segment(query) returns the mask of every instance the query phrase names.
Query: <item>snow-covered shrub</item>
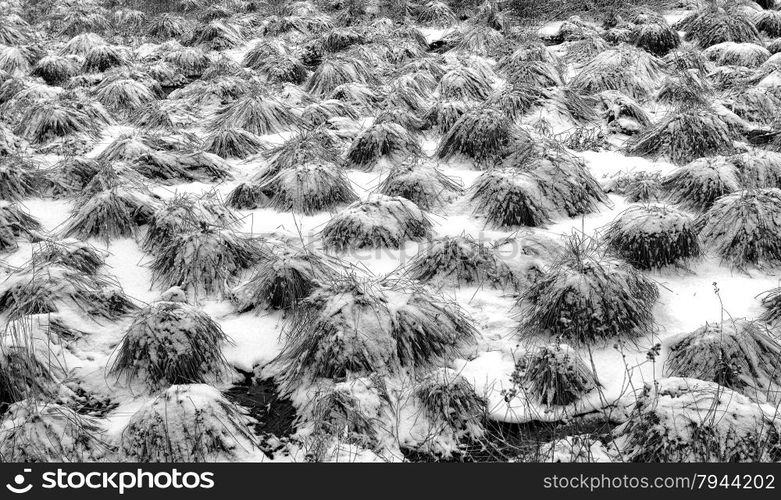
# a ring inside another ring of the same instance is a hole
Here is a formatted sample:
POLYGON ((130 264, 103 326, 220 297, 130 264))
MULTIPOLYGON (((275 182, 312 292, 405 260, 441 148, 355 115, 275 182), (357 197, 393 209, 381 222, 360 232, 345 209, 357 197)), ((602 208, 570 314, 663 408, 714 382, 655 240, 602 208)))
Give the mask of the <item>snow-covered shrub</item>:
POLYGON ((421 287, 405 283, 361 282, 353 278, 334 283, 317 291, 300 303, 287 334, 287 342, 281 353, 272 363, 284 388, 288 390, 303 386, 319 378, 342 380, 348 377, 426 368, 441 360, 450 358, 458 354, 462 345, 473 341, 476 331, 468 318, 457 305, 453 304, 421 287))
POLYGON ((97 135, 99 126, 83 110, 52 101, 44 100, 33 103, 25 109, 14 131, 18 135, 25 138, 35 144, 41 144, 60 137, 73 136, 79 134, 89 137, 97 135))
POLYGON ((768 188, 777 187, 781 188, 781 153, 755 149, 728 157, 727 160, 734 165, 738 173, 742 186, 749 189, 756 188, 768 188))
MULTIPOLYGON (((468 102, 461 100, 437 100, 431 106, 422 116, 424 127, 433 129, 442 134, 447 133, 458 120, 469 110, 470 106, 468 102)), ((500 103, 494 103, 495 106, 501 108, 500 103)))
POLYGON ((351 187, 348 179, 334 166, 323 163, 312 163, 284 169, 257 188, 261 192, 270 192, 267 202, 268 206, 284 211, 290 211, 307 215, 311 215, 319 212, 333 210, 338 206, 356 201, 357 196, 351 187))
POLYGON ((709 110, 693 108, 679 111, 671 114, 630 140, 627 149, 628 154, 632 155, 656 157, 662 156, 669 157, 673 163, 680 165, 688 163, 699 158, 721 154, 729 154, 734 152, 734 146, 733 141, 737 140, 737 134, 720 116, 709 110))
POLYGON ((153 400, 147 403, 132 416, 121 437, 120 451, 123 458, 129 461, 146 463, 213 462, 234 462, 252 455, 257 449, 258 441, 251 431, 251 426, 256 423, 246 410, 230 402, 216 388, 203 384, 172 385, 153 400))
POLYGON ((189 153, 182 151, 153 151, 137 156, 131 164, 132 169, 147 178, 161 181, 165 183, 190 182, 210 182, 231 179, 230 166, 218 156, 208 152, 200 151, 189 153))
POLYGON ((338 275, 337 267, 325 258, 309 251, 295 250, 284 250, 272 254, 266 258, 263 266, 245 283, 235 289, 231 294, 231 300, 240 312, 251 310, 276 309, 286 309, 293 308, 322 284, 334 280, 338 275))
POLYGON ((456 440, 471 439, 478 439, 484 435, 483 422, 487 412, 487 401, 477 394, 473 386, 464 377, 447 368, 441 368, 424 377, 417 385, 415 389, 415 394, 431 424, 432 428, 438 433, 453 433, 456 440))
POLYGON ((451 70, 444 74, 440 80, 437 89, 440 99, 449 100, 482 101, 486 99, 490 94, 491 88, 491 82, 487 76, 482 74, 479 70, 463 66, 451 70))
POLYGON ((536 403, 548 406, 556 406, 569 405, 578 401, 586 394, 599 386, 595 375, 578 353, 566 345, 552 344, 537 348, 532 352, 526 354, 518 363, 516 370, 522 386, 522 390, 526 397, 536 403))
POLYGON ((143 106, 155 100, 155 94, 144 83, 128 78, 116 79, 98 87, 95 92, 95 98, 108 109, 114 112, 126 115, 134 112, 143 106))
POLYGON ((774 408, 766 404, 758 404, 746 397, 712 382, 686 378, 671 377, 648 383, 638 398, 636 407, 628 421, 614 430, 614 443, 625 461, 646 463, 663 462, 677 463, 696 462, 760 462, 777 461, 781 456, 781 424, 776 417, 774 408))
POLYGON ((503 67, 502 73, 506 76, 507 80, 510 84, 524 86, 535 89, 542 89, 560 86, 564 83, 558 68, 553 63, 531 60, 533 61, 514 61, 513 64, 508 64, 503 67))
POLYGON ((102 430, 98 421, 93 418, 80 415, 70 408, 54 403, 38 403, 26 400, 15 403, 10 406, 0 422, 0 462, 92 462, 104 457, 108 447, 100 438, 102 430))
POLYGON ((311 433, 308 454, 314 461, 320 461, 327 457, 329 448, 334 440, 359 446, 365 448, 374 448, 377 444, 378 432, 375 413, 378 408, 356 397, 348 383, 336 384, 332 389, 316 394, 308 405, 303 409, 300 424, 307 422, 311 429, 311 433))
POLYGON ((749 16, 734 11, 730 12, 718 7, 713 7, 694 12, 677 23, 674 28, 686 31, 686 39, 696 41, 700 47, 705 48, 724 42, 740 42, 760 43, 759 34, 749 16))
POLYGON ((660 205, 636 206, 629 208, 620 214, 610 225, 604 235, 605 240, 610 250, 634 266, 640 269, 656 269, 671 265, 678 265, 700 255, 700 247, 691 217, 670 207, 660 205))
POLYGON ((0 314, 6 313, 9 318, 18 318, 26 315, 58 312, 65 308, 74 307, 92 316, 113 319, 121 317, 137 308, 113 280, 101 275, 86 275, 78 271, 60 266, 51 265, 20 270, 9 276, 0 285, 0 314))
POLYGON ((714 382, 759 401, 775 401, 781 388, 781 345, 764 325, 742 319, 729 319, 720 323, 707 324, 692 332, 679 335, 667 341, 668 354, 665 363, 667 376, 691 378, 714 382))
POLYGON ((105 262, 104 254, 88 243, 74 239, 66 240, 50 240, 41 241, 34 249, 31 260, 33 266, 38 267, 50 264, 70 268, 85 274, 94 275, 105 262))
POLYGON ((227 195, 224 202, 226 207, 239 210, 253 210, 265 205, 267 198, 258 190, 258 186, 253 183, 240 183, 227 195))
POLYGON ((156 254, 150 264, 153 274, 153 283, 159 284, 165 287, 179 286, 194 297, 217 295, 222 296, 239 273, 247 269, 260 260, 265 252, 259 242, 234 233, 229 230, 209 227, 201 221, 199 228, 172 235, 156 249, 156 254))
POLYGON ((205 139, 204 146, 204 150, 226 159, 236 158, 243 159, 258 153, 266 148, 266 144, 259 138, 255 135, 240 128, 224 127, 226 128, 220 128, 210 133, 205 139))
POLYGON ((355 202, 329 220, 321 232, 325 248, 340 251, 357 248, 374 247, 400 248, 406 240, 420 241, 430 235, 432 225, 424 213, 412 202, 404 198, 387 196, 373 193, 365 200, 355 202))
POLYGON ((684 70, 672 76, 665 78, 656 96, 657 100, 661 103, 682 107, 696 106, 706 106, 715 92, 707 78, 703 78, 696 73, 690 70, 684 70))
POLYGON ((460 155, 473 160, 480 164, 487 164, 505 156, 514 136, 511 120, 501 110, 486 106, 468 110, 459 118, 442 138, 436 152, 438 158, 448 160, 455 156, 460 155))
POLYGON ((719 197, 736 191, 741 188, 741 183, 737 168, 725 157, 700 158, 677 169, 662 180, 662 187, 671 202, 690 210, 703 211, 711 207, 719 197))
POLYGON ((164 300, 153 303, 135 313, 132 321, 126 330, 110 372, 129 381, 142 380, 149 388, 154 389, 174 384, 201 383, 210 377, 218 378, 227 366, 220 349, 228 339, 218 324, 209 315, 185 302, 164 300))
POLYGON ((359 115, 357 111, 353 105, 336 99, 324 99, 324 100, 307 104, 301 111, 301 121, 309 127, 317 127, 327 123, 333 118, 340 117, 348 118, 352 120, 357 120, 359 115))
POLYGON ((715 63, 720 66, 730 65, 735 66, 742 66, 752 68, 756 68, 766 61, 770 56, 770 52, 762 46, 754 43, 746 43, 724 42, 711 46, 703 52, 704 56, 715 63))
POLYGON ((781 262, 781 191, 777 187, 755 190, 739 191, 719 198, 708 211, 698 217, 695 225, 698 230, 700 239, 705 248, 712 249, 725 262, 740 269, 750 265, 775 265, 781 262))
POLYGON ((650 172, 641 171, 636 173, 619 177, 614 183, 608 192, 614 192, 626 196, 626 201, 631 203, 644 202, 652 202, 659 201, 661 197, 661 184, 662 180, 661 175, 657 172, 650 172))
POLYGON ((325 58, 310 75, 305 84, 305 90, 311 94, 320 97, 328 96, 339 86, 350 83, 360 83, 364 84, 375 83, 377 79, 368 63, 356 58, 351 58, 339 55, 325 58))
POLYGON ((595 242, 572 236, 564 253, 520 296, 521 318, 519 330, 523 335, 548 334, 570 340, 577 345, 598 343, 617 337, 631 337, 649 332, 653 324, 653 306, 659 295, 657 287, 653 282, 629 266, 606 258, 595 248, 595 242))
POLYGON ((15 250, 17 247, 15 239, 23 234, 29 235, 42 229, 41 224, 33 217, 21 209, 18 205, 9 203, 4 201, 0 201, 0 252, 8 250, 15 250))
POLYGON ((774 91, 765 88, 757 87, 753 87, 740 90, 734 90, 726 94, 727 101, 724 104, 726 108, 745 120, 761 124, 771 124, 777 117, 781 108, 781 101, 774 91))
POLYGON ((191 45, 202 46, 214 50, 222 50, 236 48, 245 42, 244 38, 241 33, 240 28, 229 21, 217 19, 204 24, 197 25, 193 31, 189 42, 191 45))
POLYGON ((659 57, 665 56, 666 54, 675 49, 680 45, 680 38, 677 31, 670 26, 662 19, 661 21, 652 21, 639 24, 633 26, 630 32, 629 37, 633 44, 659 57))
POLYGON ((598 112, 603 118, 607 122, 608 126, 617 125, 620 131, 629 128, 638 128, 649 126, 651 122, 650 118, 644 109, 632 98, 617 91, 605 91, 596 95, 598 112), (624 123, 628 120, 635 122, 629 127, 624 123))
POLYGON ((92 237, 104 239, 108 243, 111 239, 135 236, 139 226, 146 224, 153 213, 153 209, 149 201, 122 188, 113 188, 107 191, 96 194, 79 207, 74 210, 62 231, 63 236, 83 239, 92 237))
POLYGON ((468 236, 459 236, 455 237, 443 237, 434 240, 423 248, 405 270, 409 278, 427 283, 433 283, 472 286, 490 286, 500 288, 510 287, 515 288, 519 281, 510 267, 499 256, 493 248, 468 236))
POLYGON ((422 24, 428 26, 445 28, 453 25, 458 21, 454 13, 446 2, 434 0, 427 2, 421 6, 417 13, 417 20, 422 24))
POLYGON ((374 124, 357 135, 346 152, 345 162, 349 168, 369 169, 375 166, 379 160, 385 158, 395 162, 400 161, 409 156, 419 156, 421 152, 417 137, 400 125, 392 122, 383 122, 374 124))
POLYGON ((408 199, 424 210, 430 210, 441 207, 455 196, 462 193, 463 189, 461 181, 448 176, 435 167, 425 165, 414 160, 408 160, 399 165, 393 167, 383 181, 379 184, 378 191, 382 194, 388 196, 398 196, 408 199))

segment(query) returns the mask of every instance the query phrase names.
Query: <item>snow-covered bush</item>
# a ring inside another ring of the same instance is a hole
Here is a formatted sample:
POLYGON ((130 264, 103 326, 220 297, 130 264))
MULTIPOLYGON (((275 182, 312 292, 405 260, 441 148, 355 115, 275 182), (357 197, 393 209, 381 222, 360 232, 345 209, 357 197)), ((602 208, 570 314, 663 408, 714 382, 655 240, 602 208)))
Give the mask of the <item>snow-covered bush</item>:
POLYGON ((506 168, 496 168, 483 173, 473 185, 471 199, 475 204, 475 212, 483 215, 489 223, 498 227, 505 227, 522 226, 535 227, 544 225, 550 222, 552 209, 550 201, 545 198, 538 181, 533 175, 516 169, 506 168))
POLYGON ((398 196, 408 199, 424 210, 430 210, 442 207, 455 196, 463 192, 462 184, 459 179, 448 176, 435 167, 429 166, 410 159, 397 166, 393 167, 378 188, 379 193, 388 196, 398 196))
POLYGON ((755 43, 746 43, 724 42, 711 46, 703 52, 704 56, 715 63, 720 66, 730 65, 735 66, 742 66, 752 68, 756 68, 766 61, 770 56, 770 52, 762 46, 755 43))
POLYGON ((627 45, 622 45, 617 48, 605 50, 595 56, 581 68, 568 84, 571 89, 579 93, 592 95, 608 90, 616 90, 634 98, 644 98, 650 95, 655 86, 655 82, 661 74, 664 65, 662 61, 644 50, 627 45))
POLYGON ((4 201, 0 201, 0 252, 15 250, 17 247, 16 239, 22 235, 32 235, 33 233, 42 229, 41 224, 33 217, 21 209, 18 205, 9 203, 4 201))
POLYGON ((701 241, 705 248, 711 249, 725 262, 740 269, 750 265, 775 265, 781 262, 781 191, 777 188, 769 188, 755 190, 739 191, 719 198, 708 211, 699 216, 695 224, 701 241))
POLYGON ((759 34, 749 16, 733 11, 728 11, 716 6, 694 12, 681 20, 674 27, 679 30, 685 31, 687 40, 696 41, 700 47, 706 48, 722 42, 741 42, 760 43, 759 34))
POLYGON ((54 240, 49 239, 41 242, 34 248, 31 260, 32 266, 39 267, 50 264, 69 268, 88 275, 94 275, 105 262, 105 255, 88 243, 74 239, 54 240))
POLYGON ((428 367, 433 363, 457 355, 462 345, 472 342, 477 332, 471 322, 458 306, 432 294, 424 288, 407 283, 361 282, 355 279, 347 279, 317 291, 301 303, 292 319, 283 351, 272 363, 284 388, 290 390, 322 378, 342 380, 349 376, 369 375, 376 372, 391 373, 428 367))
POLYGON ((777 10, 763 10, 755 15, 754 20, 756 29, 761 33, 763 33, 771 37, 781 37, 781 12, 777 10))
POLYGON ((287 309, 295 307, 323 283, 329 282, 337 278, 338 274, 336 266, 324 257, 309 251, 288 249, 273 253, 265 259, 264 263, 248 281, 235 289, 231 294, 231 299, 239 311, 274 309, 287 309))
POLYGON ((173 385, 138 410, 131 418, 121 437, 120 454, 127 461, 148 463, 211 462, 233 462, 250 457, 257 451, 258 440, 251 430, 251 426, 256 423, 246 410, 230 402, 216 388, 203 384, 173 385))
MULTIPOLYGON (((27 399, 50 396, 55 392, 55 380, 53 374, 48 365, 39 359, 34 349, 27 346, 2 344, 0 348, 0 408, 27 399)), ((15 334, 7 331, 6 336, 15 334)))
POLYGON ((652 172, 641 171, 619 176, 609 182, 604 191, 620 194, 625 196, 627 201, 631 203, 644 202, 655 202, 660 200, 661 196, 661 185, 662 179, 659 172, 652 172))
POLYGON ((671 265, 679 265, 700 255, 700 247, 691 217, 670 207, 662 205, 650 205, 646 206, 636 205, 629 208, 620 214, 610 225, 604 235, 605 240, 610 250, 639 269, 656 269, 671 265))
POLYGON ((666 341, 668 353, 665 363, 666 375, 674 377, 683 377, 715 382, 758 401, 776 401, 781 387, 781 345, 764 325, 742 319, 729 319, 720 323, 707 324, 692 332, 679 335, 666 341))
POLYGON ((675 49, 680 45, 680 38, 677 31, 670 26, 663 19, 660 21, 654 21, 646 22, 633 26, 630 32, 629 37, 633 44, 659 57, 663 56, 675 49))
POLYGON ((243 159, 258 153, 266 148, 265 143, 257 136, 240 128, 220 128, 210 133, 205 139, 204 150, 226 159, 234 158, 243 159))
POLYGON ((595 243, 573 235, 568 243, 568 248, 546 271, 541 277, 522 293, 520 300, 521 312, 519 330, 523 336, 542 334, 562 337, 577 345, 600 343, 617 337, 622 338, 637 336, 649 332, 653 324, 653 306, 659 295, 657 285, 631 267, 606 258, 595 248, 595 243))
POLYGON ((41 78, 50 85, 60 85, 66 82, 72 77, 78 74, 79 70, 78 64, 73 58, 64 56, 54 55, 47 55, 38 60, 32 71, 32 75, 41 78))
POLYGON ((95 45, 87 50, 84 56, 84 62, 82 66, 82 71, 95 73, 100 72, 104 72, 108 69, 126 64, 126 55, 123 49, 117 46, 107 45, 95 45))
POLYGON ((130 381, 140 379, 150 388, 154 389, 174 384, 201 383, 210 377, 218 377, 227 367, 220 348, 228 340, 219 325, 204 312, 184 302, 169 300, 155 302, 135 313, 132 322, 128 327, 118 348, 117 356, 111 367, 111 373, 130 381))
POLYGON ((209 124, 209 129, 213 132, 225 127, 240 128, 258 136, 276 133, 288 130, 297 124, 298 120, 289 106, 276 99, 252 92, 248 92, 238 99, 218 109, 213 119, 209 124))
POLYGON ((77 414, 73 409, 54 403, 26 400, 15 403, 10 406, 0 422, 0 460, 4 462, 93 462, 104 457, 109 446, 100 438, 102 430, 97 419, 77 414))
POLYGON ((487 76, 483 74, 478 70, 464 66, 462 66, 445 73, 440 80, 437 89, 440 99, 447 100, 482 101, 486 99, 490 95, 491 87, 491 82, 487 76))
POLYGON ((281 211, 288 211, 309 215, 324 211, 330 211, 341 205, 352 203, 358 199, 346 176, 334 166, 323 163, 314 163, 281 170, 280 172, 257 188, 261 192, 267 192, 271 193, 267 201, 267 205, 281 211))
POLYGON ((671 377, 648 383, 638 397, 636 407, 627 422, 614 430, 614 443, 624 460, 631 462, 651 463, 658 462, 682 463, 689 462, 760 462, 777 461, 781 456, 781 427, 774 408, 765 404, 759 404, 740 394, 711 382, 688 378, 671 377))
POLYGON ((487 401, 477 394, 473 386, 462 376, 447 368, 436 370, 422 379, 415 388, 415 394, 431 424, 432 428, 439 434, 453 433, 456 440, 471 439, 478 439, 484 435, 483 422, 487 412, 487 401))
POLYGON ((364 200, 353 203, 330 219, 321 232, 324 248, 340 251, 353 248, 377 247, 400 248, 406 240, 419 241, 430 236, 432 224, 426 216, 413 202, 401 197, 392 197, 374 193, 364 200))

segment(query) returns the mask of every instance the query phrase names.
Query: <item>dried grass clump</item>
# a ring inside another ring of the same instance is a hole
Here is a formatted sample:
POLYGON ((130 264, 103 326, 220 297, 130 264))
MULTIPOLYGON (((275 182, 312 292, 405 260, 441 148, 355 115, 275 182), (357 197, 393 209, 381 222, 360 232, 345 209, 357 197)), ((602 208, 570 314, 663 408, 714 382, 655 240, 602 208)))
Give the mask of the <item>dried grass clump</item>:
POLYGON ((458 21, 454 13, 446 2, 438 1, 431 1, 422 5, 417 12, 417 20, 422 24, 428 26, 444 28, 452 26, 458 21))
POLYGON ((705 57, 720 66, 741 66, 751 68, 757 68, 770 58, 770 52, 761 45, 754 43, 746 43, 724 42, 711 46, 702 53, 705 57))
POLYGON ((650 331, 653 324, 653 306, 659 295, 657 286, 642 274, 630 267, 605 257, 600 253, 596 242, 573 235, 568 242, 565 252, 546 270, 545 274, 522 293, 520 300, 522 319, 518 330, 525 336, 545 334, 570 340, 577 345, 589 345, 607 341, 614 338, 631 338, 650 331))
POLYGON ((77 63, 73 58, 56 55, 47 55, 37 61, 31 73, 34 76, 42 78, 48 85, 61 85, 66 82, 72 77, 77 75, 79 71, 77 63))
POLYGON ((686 209, 697 211, 704 211, 711 207, 716 200, 722 196, 741 189, 741 179, 735 165, 726 158, 721 156, 710 158, 701 158, 679 168, 662 180, 662 187, 670 201, 686 209))
POLYGON ((7 314, 8 319, 17 319, 28 315, 53 313, 70 308, 75 308, 93 317, 116 319, 123 316, 137 308, 112 279, 101 275, 86 275, 78 271, 61 266, 49 265, 48 266, 22 270, 8 276, 4 282, 0 284, 0 314, 7 314))
POLYGON ((184 18, 178 15, 167 12, 154 15, 148 22, 147 34, 151 37, 161 40, 180 39, 187 33, 189 28, 188 23, 184 18))
MULTIPOLYGON (((462 100, 447 100, 449 101, 438 100, 423 114, 422 119, 424 124, 424 128, 432 128, 441 134, 446 134, 452 127, 471 107, 469 103, 462 100)), ((496 108, 503 109, 500 102, 491 104, 496 108)))
POLYGON ((631 140, 627 146, 627 152, 631 155, 658 157, 662 156, 669 157, 673 163, 680 165, 688 163, 699 158, 723 154, 731 154, 735 151, 734 142, 737 138, 736 132, 718 115, 709 110, 693 108, 672 113, 657 124, 650 127, 631 140))
POLYGON ((150 265, 153 272, 153 282, 164 287, 178 286, 196 298, 204 296, 223 296, 233 283, 238 274, 260 261, 266 251, 257 242, 226 230, 208 227, 205 223, 200 223, 201 228, 174 235, 171 239, 160 246, 150 265))
POLYGON ((660 21, 653 21, 635 25, 630 31, 629 38, 633 44, 659 57, 664 56, 679 46, 681 41, 677 31, 671 27, 663 19, 660 21))
POLYGON ((760 324, 742 319, 731 319, 723 322, 705 325, 692 332, 679 335, 668 341, 665 369, 668 376, 692 378, 714 382, 761 402, 776 401, 781 393, 781 345, 766 327, 760 324))
POLYGON ((705 247, 714 250, 722 260, 739 269, 752 265, 763 266, 774 266, 781 263, 781 191, 777 187, 753 190, 739 191, 719 198, 708 211, 698 217, 696 224, 700 239, 705 247))
POLYGON ((608 248, 617 255, 639 269, 657 269, 672 265, 681 265, 690 259, 699 257, 701 251, 692 219, 687 215, 672 208, 661 205, 650 205, 646 206, 632 206, 620 214, 610 225, 604 235, 608 248))
POLYGON ((253 93, 250 93, 220 108, 209 125, 210 129, 215 130, 223 127, 240 128, 259 136, 281 132, 289 129, 298 123, 298 119, 292 112, 291 108, 278 100, 253 93))
POLYGON ((147 223, 153 212, 151 204, 146 200, 121 188, 114 188, 95 195, 73 211, 62 232, 63 236, 84 239, 93 237, 103 239, 108 243, 111 239, 135 236, 139 227, 147 223))
POLYGON ((459 307, 434 295, 422 288, 402 283, 364 282, 348 279, 317 291, 304 301, 292 319, 285 346, 279 356, 272 362, 283 389, 288 391, 323 378, 338 381, 351 377, 376 373, 393 374, 405 370, 423 369, 459 354, 461 345, 473 342, 477 332, 459 307))
POLYGON ((595 375, 578 353, 566 345, 553 344, 540 347, 527 354, 517 363, 521 366, 516 366, 523 391, 528 399, 542 405, 549 406, 565 406, 578 402, 585 395, 600 385, 595 375))
POLYGON ((95 98, 109 110, 127 115, 138 110, 143 106, 155 100, 155 95, 152 90, 142 83, 132 79, 116 79, 105 85, 101 85, 95 93, 95 98))
POLYGON ((437 157, 446 160, 458 155, 471 159, 480 164, 487 164, 504 157, 515 135, 512 123, 505 113, 492 107, 481 107, 469 110, 458 120, 442 138, 436 152, 437 157))
POLYGON ((701 77, 694 71, 687 70, 681 72, 676 75, 665 78, 656 96, 657 100, 661 103, 668 104, 684 108, 698 106, 706 107, 714 94, 714 88, 706 78, 701 77))
POLYGON ((538 181, 533 175, 515 168, 494 168, 482 174, 472 186, 471 201, 475 202, 475 212, 483 215, 488 223, 500 228, 520 226, 535 227, 542 226, 550 222, 553 208, 550 202, 545 198, 538 181))
POLYGON ((400 248, 406 240, 419 241, 430 236, 432 225, 424 213, 412 202, 404 198, 387 196, 373 193, 366 200, 355 202, 330 219, 321 232, 324 248, 340 251, 370 247, 400 248))
POLYGON ((464 377, 447 368, 437 370, 423 378, 417 385, 415 389, 415 395, 429 420, 432 428, 437 429, 439 433, 452 432, 457 441, 468 439, 473 440, 484 436, 484 422, 487 412, 487 401, 477 394, 471 383, 464 377))
MULTIPOLYGON (((23 210, 20 206, 4 201, 0 201, 0 230, 3 234, 10 233, 10 237, 14 239, 24 234, 29 235, 42 230, 42 226, 37 219, 23 210)), ((16 248, 14 243, 11 248, 16 248)))
POLYGON ((0 200, 13 201, 18 201, 30 197, 38 195, 41 182, 41 173, 35 164, 20 157, 14 156, 0 157, 0 200))
POLYGON ((324 211, 332 211, 338 206, 356 201, 358 197, 353 190, 348 179, 335 166, 321 163, 298 166, 281 170, 278 174, 256 188, 261 192, 270 192, 267 202, 269 206, 278 210, 309 215, 324 211))
MULTIPOLYGON (((28 399, 50 397, 56 392, 56 384, 54 374, 46 360, 40 360, 33 346, 21 345, 0 345, 0 410, 4 411, 8 405, 28 399)), ((6 335, 13 336, 16 332, 12 323, 6 330, 6 335)))
POLYGON ((664 66, 663 62, 654 56, 640 49, 625 44, 616 48, 603 51, 596 55, 582 67, 580 71, 569 83, 570 89, 581 94, 591 95, 608 90, 616 90, 637 99, 645 98, 652 93, 655 83, 662 73, 664 66))
POLYGON ((435 167, 425 165, 414 160, 407 160, 400 165, 393 167, 383 181, 379 184, 378 191, 382 194, 388 196, 398 196, 408 199, 424 210, 430 210, 442 207, 455 196, 463 192, 463 187, 460 180, 448 176, 435 167))
POLYGON ((238 311, 243 312, 252 310, 259 311, 269 309, 285 310, 295 308, 321 285, 335 280, 338 276, 337 267, 325 257, 309 251, 284 249, 273 253, 268 257, 261 268, 246 282, 232 292, 231 299, 238 311))
POLYGON ((203 384, 173 385, 137 411, 131 418, 121 437, 120 452, 127 461, 146 463, 236 462, 256 451, 259 444, 250 429, 256 422, 245 409, 230 402, 214 387, 203 384))
POLYGON ((492 246, 476 241, 471 236, 462 236, 437 238, 419 252, 405 270, 405 275, 412 279, 430 284, 460 286, 496 287, 500 289, 509 288, 513 289, 518 287, 520 280, 492 246))
POLYGON ((89 73, 95 73, 104 72, 111 68, 125 65, 127 62, 123 48, 109 45, 97 45, 88 49, 84 57, 84 62, 82 66, 82 71, 89 73))
POLYGON ((355 108, 352 104, 333 99, 326 99, 321 101, 308 104, 301 110, 301 121, 309 127, 318 127, 328 123, 332 118, 341 117, 353 120, 357 120, 359 116, 355 108))
POLYGON ((733 11, 729 11, 719 8, 709 8, 704 10, 695 12, 680 21, 675 27, 680 30, 686 31, 686 39, 697 42, 700 47, 705 48, 724 42, 737 42, 760 43, 759 34, 751 20, 745 15, 733 11))
POLYGON ((210 65, 212 60, 204 50, 196 47, 182 47, 177 44, 173 51, 166 53, 163 60, 168 63, 173 65, 181 74, 187 78, 194 78, 201 77, 210 65))
POLYGON ((489 78, 478 70, 466 66, 462 66, 445 73, 441 78, 437 87, 440 99, 447 100, 480 101, 487 99, 491 91, 491 82, 489 78))
POLYGON ((781 37, 781 11, 775 10, 763 10, 755 15, 754 20, 755 26, 758 31, 772 37, 781 37))
POLYGON ((51 402, 39 403, 32 400, 24 400, 10 406, 0 422, 0 459, 4 462, 44 463, 53 462, 93 462, 105 457, 108 446, 101 438, 102 428, 96 419, 78 414, 72 408, 51 402))
POLYGON ((642 463, 733 462, 771 462, 781 459, 781 425, 772 406, 755 402, 746 397, 715 383, 688 378, 670 377, 646 384, 628 421, 614 430, 615 444, 625 461, 642 463))
POLYGON ((374 167, 383 157, 395 163, 411 156, 420 156, 421 150, 417 137, 400 125, 392 122, 380 122, 372 125, 357 135, 346 152, 345 160, 348 167, 367 170, 374 167))
POLYGON ((102 124, 97 122, 81 109, 56 102, 47 100, 35 102, 25 109, 14 132, 34 144, 40 144, 48 142, 56 138, 73 136, 79 133, 91 138, 99 135, 99 130, 102 124))
POLYGON ((39 243, 33 252, 31 262, 34 267, 53 265, 66 267, 88 275, 94 275, 105 262, 104 254, 86 242, 70 239, 72 240, 45 240, 39 243))
POLYGON ((150 218, 142 246, 145 251, 154 253, 165 246, 177 235, 198 229, 204 225, 208 226, 229 227, 233 226, 238 220, 237 216, 214 196, 208 195, 199 198, 191 194, 179 194, 163 204, 154 212, 150 218))
POLYGON ((218 324, 204 312, 184 302, 176 301, 158 301, 138 311, 125 332, 116 357, 111 367, 111 373, 128 381, 140 380, 152 390, 175 384, 204 383, 209 376, 217 378, 227 369, 227 363, 221 353, 222 346, 229 340, 218 324))
POLYGON ((332 56, 323 60, 311 74, 305 84, 305 90, 313 95, 320 97, 329 95, 339 86, 350 83, 372 84, 377 83, 377 79, 368 63, 356 58, 350 58, 342 56, 332 56))
POLYGON ((201 45, 213 50, 218 51, 235 48, 241 45, 245 42, 239 28, 227 21, 219 20, 214 20, 204 24, 200 25, 195 28, 189 41, 190 45, 201 45))
POLYGON ((205 139, 204 146, 204 150, 225 159, 230 159, 234 158, 243 159, 256 154, 266 149, 267 145, 257 136, 240 128, 219 128, 208 135, 205 139))
POLYGON ((747 152, 734 155, 727 158, 729 162, 733 164, 737 170, 742 186, 749 189, 756 188, 781 188, 781 153, 754 149, 747 152))

